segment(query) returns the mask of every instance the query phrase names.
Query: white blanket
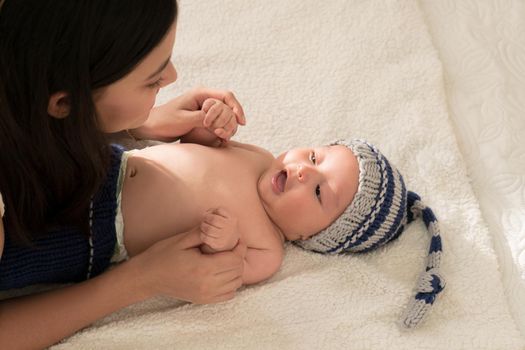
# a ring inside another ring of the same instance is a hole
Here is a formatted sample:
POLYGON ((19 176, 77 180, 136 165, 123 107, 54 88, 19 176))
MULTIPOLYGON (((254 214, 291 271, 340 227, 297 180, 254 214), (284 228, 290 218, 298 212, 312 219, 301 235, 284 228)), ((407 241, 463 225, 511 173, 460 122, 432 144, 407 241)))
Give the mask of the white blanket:
POLYGON ((267 1, 183 0, 180 5, 178 36, 173 58, 179 72, 179 80, 172 89, 162 92, 161 101, 198 84, 234 90, 244 106, 249 124, 240 130, 237 139, 266 147, 275 153, 293 146, 320 144, 338 137, 361 136, 378 145, 403 173, 410 189, 418 192, 433 209, 440 220, 444 242, 443 272, 448 284, 436 302, 425 324, 412 332, 402 332, 396 323, 410 297, 427 253, 429 238, 421 222, 412 224, 398 240, 380 250, 364 255, 329 257, 306 252, 288 245, 282 269, 268 281, 242 290, 234 300, 216 305, 196 306, 163 299, 152 300, 123 310, 66 340, 54 349, 166 349, 256 349, 522 349, 524 345, 506 304, 492 243, 467 177, 464 161, 459 152, 446 109, 441 66, 416 0, 334 0, 325 2, 309 0, 267 1))

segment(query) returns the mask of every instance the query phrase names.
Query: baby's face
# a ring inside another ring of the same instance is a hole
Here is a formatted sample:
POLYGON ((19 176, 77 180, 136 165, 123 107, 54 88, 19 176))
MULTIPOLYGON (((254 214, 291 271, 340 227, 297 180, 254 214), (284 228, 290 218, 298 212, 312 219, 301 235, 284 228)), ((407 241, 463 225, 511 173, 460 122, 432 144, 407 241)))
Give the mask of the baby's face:
POLYGON ((258 191, 264 207, 272 220, 281 230, 287 240, 306 239, 324 229, 336 219, 346 208, 351 202, 358 188, 359 165, 356 158, 348 147, 341 145, 335 145, 313 148, 303 148, 293 149, 282 154, 274 160, 271 166, 260 178, 258 184, 258 191))

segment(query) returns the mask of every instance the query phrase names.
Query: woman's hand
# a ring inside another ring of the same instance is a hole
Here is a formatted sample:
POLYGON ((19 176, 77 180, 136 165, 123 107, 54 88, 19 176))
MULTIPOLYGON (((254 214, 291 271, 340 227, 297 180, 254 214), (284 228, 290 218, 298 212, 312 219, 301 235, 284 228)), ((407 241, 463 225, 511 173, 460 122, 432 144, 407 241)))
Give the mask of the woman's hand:
POLYGON ((140 286, 145 292, 145 297, 150 297, 162 295, 200 304, 221 302, 233 298, 237 290, 242 284, 242 277, 244 265, 244 257, 246 253, 246 246, 240 243, 231 251, 218 253, 211 255, 202 254, 199 247, 202 243, 199 227, 188 232, 179 234, 158 242, 142 253, 133 258, 128 262, 135 265, 140 286))
MULTIPOLYGON (((235 130, 228 136, 230 137, 235 133, 237 125, 245 125, 246 121, 243 109, 233 93, 229 91, 204 88, 197 88, 171 100, 165 104, 157 107, 152 110, 148 119, 143 126, 131 131, 135 138, 156 140, 169 142, 175 140, 179 137, 188 133, 194 128, 203 127, 209 127, 205 124, 205 120, 210 120, 206 116, 211 104, 205 111, 203 107, 206 100, 210 99, 214 99, 226 105, 233 114, 234 118, 228 119, 228 123, 225 124, 230 131, 234 129, 229 126, 235 125, 235 130)), ((218 120, 224 120, 222 117, 218 120)))

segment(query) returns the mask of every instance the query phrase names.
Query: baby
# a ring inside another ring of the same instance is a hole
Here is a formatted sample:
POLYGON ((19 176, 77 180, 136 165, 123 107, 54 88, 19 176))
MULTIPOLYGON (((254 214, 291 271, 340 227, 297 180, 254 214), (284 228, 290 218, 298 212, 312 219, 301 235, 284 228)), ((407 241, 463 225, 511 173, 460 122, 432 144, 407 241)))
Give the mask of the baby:
POLYGON ((136 255, 158 241, 176 233, 197 230, 201 236, 204 252, 211 252, 233 249, 240 239, 247 246, 243 279, 244 284, 256 283, 268 278, 278 270, 282 262, 284 241, 305 240, 328 226, 347 208, 358 188, 358 162, 351 150, 343 145, 309 148, 292 149, 275 158, 267 151, 258 147, 229 141, 226 146, 216 148, 193 144, 165 144, 122 154, 123 179, 121 208, 124 222, 123 236, 125 248, 130 256, 136 255))
MULTIPOLYGON (((240 241, 247 246, 243 278, 243 284, 253 284, 267 279, 279 269, 283 259, 283 242, 290 241, 303 248, 321 253, 367 252, 398 237, 407 223, 413 220, 415 216, 422 216, 432 236, 427 266, 418 283, 416 296, 408 307, 402 321, 404 326, 410 328, 418 324, 445 285, 440 273, 441 241, 437 221, 430 209, 422 204, 417 194, 406 190, 402 176, 375 147, 362 140, 340 140, 325 146, 292 149, 275 158, 271 153, 257 146, 229 141, 216 148, 192 143, 166 144, 125 152, 114 146, 115 158, 120 164, 117 192, 120 202, 117 208, 117 235, 121 259, 138 254, 156 242, 174 234, 191 231, 200 235, 203 244, 201 249, 207 253, 233 249, 240 241)), ((209 144, 217 144, 216 136, 210 133, 209 144)), ((197 130, 201 141, 206 130, 197 130)), ((188 135, 184 142, 196 135, 188 135)))

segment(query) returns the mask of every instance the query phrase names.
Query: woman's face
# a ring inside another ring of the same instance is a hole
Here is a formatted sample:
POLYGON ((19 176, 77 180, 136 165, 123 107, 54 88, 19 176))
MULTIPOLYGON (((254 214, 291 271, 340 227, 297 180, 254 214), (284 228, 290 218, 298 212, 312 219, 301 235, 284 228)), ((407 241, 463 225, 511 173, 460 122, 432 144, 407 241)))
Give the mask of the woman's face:
POLYGON ((156 96, 161 88, 175 81, 178 76, 174 66, 170 61, 176 34, 176 26, 175 22, 165 37, 131 72, 121 79, 103 88, 94 92, 94 100, 97 116, 101 131, 108 133, 112 133, 141 126, 148 118, 149 114, 155 103, 156 96))

